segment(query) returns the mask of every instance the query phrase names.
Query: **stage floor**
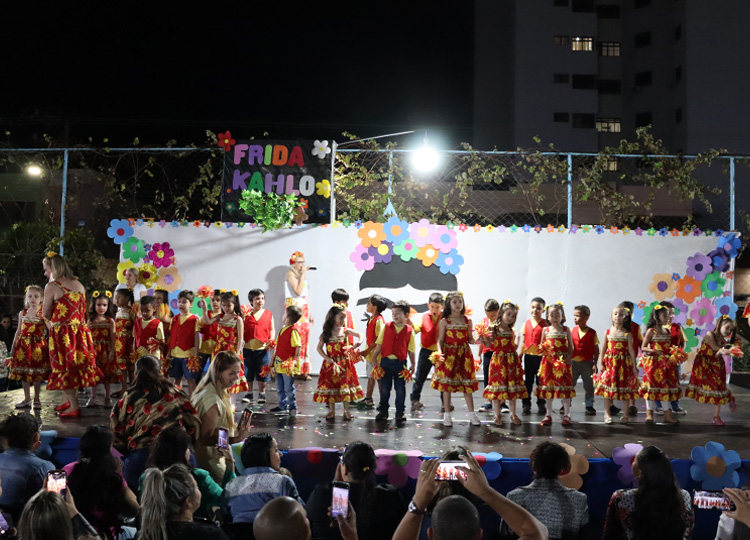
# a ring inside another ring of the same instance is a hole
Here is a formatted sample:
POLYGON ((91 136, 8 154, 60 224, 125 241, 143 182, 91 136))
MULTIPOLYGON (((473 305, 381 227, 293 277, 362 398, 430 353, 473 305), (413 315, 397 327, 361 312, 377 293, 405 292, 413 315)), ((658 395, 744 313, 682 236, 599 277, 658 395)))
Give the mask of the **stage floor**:
MULTIPOLYGON (((727 425, 720 427, 712 425, 713 407, 684 398, 681 403, 688 415, 679 417, 680 425, 645 424, 645 406, 642 400, 638 401, 639 415, 627 425, 619 424, 605 425, 603 421, 603 400, 596 398, 597 416, 584 416, 582 385, 577 386, 578 398, 574 398, 572 414, 573 426, 563 428, 559 414, 553 414, 553 424, 549 427, 539 426, 542 416, 537 414, 535 405, 530 416, 520 416, 525 424, 512 427, 507 414, 503 415, 505 426, 493 426, 491 413, 478 412, 483 425, 475 427, 470 425, 463 397, 454 394, 454 427, 443 428, 438 394, 428 388, 423 394, 424 410, 412 413, 407 409, 408 422, 398 426, 394 423, 395 410, 391 408, 389 422, 374 422, 376 410, 362 411, 352 407, 353 421, 343 421, 341 404, 337 404, 337 418, 333 421, 325 421, 326 407, 311 400, 316 384, 315 377, 312 381, 300 383, 297 390, 299 413, 296 418, 272 415, 264 411, 277 406, 276 391, 267 391, 268 402, 264 408, 254 405, 253 430, 270 432, 278 441, 282 449, 309 447, 339 448, 353 441, 364 440, 376 448, 399 450, 418 450, 429 456, 440 454, 453 445, 462 444, 477 452, 498 452, 508 458, 528 458, 531 451, 539 442, 550 439, 573 446, 579 454, 589 458, 610 458, 614 448, 631 442, 659 445, 672 459, 689 459, 692 448, 713 440, 740 452, 741 456, 750 435, 750 391, 729 385, 737 400, 738 410, 732 414, 727 407, 722 407, 722 417, 727 425)), ((43 410, 33 412, 41 419, 44 429, 55 429, 60 437, 79 437, 88 425, 109 423, 109 409, 84 409, 81 419, 61 420, 55 416, 53 406, 60 402, 60 393, 42 391, 43 410)), ((0 393, 0 413, 5 414, 13 410, 13 404, 23 399, 22 389, 0 393)), ((478 406, 484 403, 480 391, 474 395, 478 406)), ((560 407, 560 400, 555 400, 556 409, 560 407)), ((238 412, 245 406, 238 403, 238 412)))

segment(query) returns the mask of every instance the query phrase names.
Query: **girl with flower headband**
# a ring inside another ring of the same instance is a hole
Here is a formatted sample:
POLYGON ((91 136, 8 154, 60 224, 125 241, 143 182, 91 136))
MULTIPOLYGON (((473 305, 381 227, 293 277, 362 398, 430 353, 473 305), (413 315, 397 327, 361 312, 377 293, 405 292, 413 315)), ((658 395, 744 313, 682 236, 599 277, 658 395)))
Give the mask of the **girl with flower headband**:
POLYGON ((309 296, 307 273, 310 267, 305 264, 305 257, 302 252, 296 251, 291 256, 289 260, 290 268, 285 277, 285 306, 295 305, 301 308, 303 312, 303 316, 298 323, 299 331, 302 344, 300 348, 301 374, 299 378, 310 381, 309 339, 310 327, 314 322, 309 310, 308 300, 309 296))
POLYGON ((546 426, 551 425, 552 421, 553 402, 554 398, 561 398, 563 405, 563 415, 562 426, 568 426, 572 424, 570 413, 571 398, 577 396, 573 385, 572 368, 573 341, 570 329, 563 324, 566 322, 563 304, 560 302, 547 306, 546 313, 547 325, 542 331, 540 350, 542 357, 538 373, 539 381, 536 391, 537 397, 546 400, 547 414, 539 425, 546 426))
POLYGON ((718 426, 725 425, 720 416, 720 410, 722 405, 729 403, 732 410, 736 407, 734 398, 726 385, 726 368, 723 355, 738 357, 742 356, 739 342, 736 338, 736 322, 724 314, 719 318, 713 331, 707 332, 694 361, 689 384, 685 396, 699 402, 714 405, 714 412, 713 423, 718 426))
MULTIPOLYGON (((638 323, 632 320, 632 316, 634 311, 635 305, 632 301, 627 300, 620 303, 618 307, 624 307, 631 319, 630 326, 631 332, 633 339, 633 347, 636 360, 640 355, 643 338, 640 326, 638 323)), ((623 402, 627 407, 627 411, 623 410, 623 414, 627 414, 631 417, 637 417, 637 409, 635 405, 637 395, 627 402, 623 402)), ((615 414, 615 411, 619 412, 618 408, 614 407, 610 414, 615 414)), ((640 369, 641 367, 637 362, 636 367, 640 369)))
MULTIPOLYGON (((91 332, 93 341, 97 367, 102 371, 103 376, 102 380, 105 392, 104 407, 112 408, 111 389, 111 383, 122 383, 123 377, 122 366, 117 362, 116 353, 116 324, 112 315, 113 311, 112 295, 110 291, 97 291, 92 292, 92 300, 89 315, 88 326, 91 332)), ((96 407, 96 387, 94 387, 86 407, 96 407)))
MULTIPOLYGON (((672 357, 671 332, 665 328, 669 322, 669 309, 659 303, 652 309, 647 325, 647 330, 642 343, 640 360, 644 371, 639 392, 641 397, 646 401, 646 423, 654 423, 654 414, 657 400, 664 406, 664 422, 670 424, 678 423, 668 402, 681 398, 680 384, 672 357)), ((621 420, 625 422, 629 415, 623 415, 621 420)))
POLYGON ((155 289, 154 294, 156 302, 156 318, 162 322, 164 334, 165 344, 161 348, 161 354, 162 358, 167 358, 169 353, 170 327, 171 322, 174 315, 170 309, 169 302, 169 292, 163 289, 155 289))
POLYGON ((120 390, 113 393, 112 398, 119 399, 126 390, 126 385, 135 381, 134 370, 136 360, 134 348, 134 327, 136 316, 133 309, 134 299, 134 292, 127 288, 120 288, 115 290, 114 299, 114 305, 117 309, 115 316, 115 360, 122 375, 120 390))
POLYGON ((32 404, 29 386, 34 385, 34 392, 33 409, 41 409, 40 394, 42 381, 48 378, 50 371, 49 356, 45 322, 41 312, 44 291, 39 285, 31 285, 26 288, 25 301, 25 309, 19 312, 18 318, 19 322, 9 357, 10 379, 21 381, 24 393, 24 400, 15 405, 16 409, 30 408, 32 404))
MULTIPOLYGON (((244 336, 244 326, 239 299, 236 290, 228 292, 222 292, 220 296, 221 302, 221 312, 209 318, 205 302, 202 304, 203 314, 202 323, 206 325, 217 324, 216 333, 216 342, 214 347, 213 356, 223 351, 230 351, 236 353, 241 359, 244 336)), ((231 395, 232 403, 234 407, 235 394, 248 391, 248 385, 245 375, 244 362, 241 362, 239 379, 228 391, 231 395)))

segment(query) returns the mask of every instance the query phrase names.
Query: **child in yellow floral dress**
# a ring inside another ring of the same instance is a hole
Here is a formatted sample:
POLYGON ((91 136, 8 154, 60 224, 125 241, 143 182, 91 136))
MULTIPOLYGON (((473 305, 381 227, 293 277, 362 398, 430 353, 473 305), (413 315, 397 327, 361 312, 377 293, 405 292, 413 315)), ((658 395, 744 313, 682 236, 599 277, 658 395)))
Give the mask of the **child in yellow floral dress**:
MULTIPOLYGON (((112 408, 111 394, 111 383, 121 383, 123 379, 123 370, 116 358, 116 323, 112 316, 112 293, 108 291, 93 291, 92 296, 92 302, 89 317, 88 325, 91 332, 96 358, 97 367, 102 371, 103 377, 102 381, 105 389, 104 407, 112 408)), ((96 407, 96 388, 95 386, 85 407, 96 407)))
POLYGON ((537 398, 546 399, 547 414, 539 425, 546 426, 552 424, 553 399, 562 398, 564 413, 562 425, 571 425, 570 412, 571 398, 575 397, 576 393, 573 385, 572 366, 573 343, 570 329, 564 325, 566 320, 562 303, 548 305, 546 315, 547 325, 542 331, 542 343, 540 347, 542 354, 542 359, 538 373, 539 381, 536 391, 537 398))
MULTIPOLYGON (((641 346, 642 353, 640 357, 643 368, 643 375, 639 393, 646 402, 647 411, 646 416, 646 423, 653 423, 656 403, 661 401, 664 408, 664 422, 672 424, 678 423, 668 402, 681 398, 681 392, 679 379, 671 357, 671 334, 669 329, 669 309, 661 304, 654 307, 650 315, 647 325, 647 330, 641 346)), ((628 417, 624 414, 621 420, 628 417)))
POLYGON ((16 409, 30 408, 32 404, 30 386, 34 385, 34 397, 33 406, 36 410, 41 408, 40 395, 42 381, 47 379, 51 371, 46 334, 45 322, 41 313, 44 290, 38 285, 31 285, 26 288, 25 303, 25 309, 18 314, 19 323, 9 357, 10 380, 21 380, 24 393, 24 400, 15 405, 16 409))

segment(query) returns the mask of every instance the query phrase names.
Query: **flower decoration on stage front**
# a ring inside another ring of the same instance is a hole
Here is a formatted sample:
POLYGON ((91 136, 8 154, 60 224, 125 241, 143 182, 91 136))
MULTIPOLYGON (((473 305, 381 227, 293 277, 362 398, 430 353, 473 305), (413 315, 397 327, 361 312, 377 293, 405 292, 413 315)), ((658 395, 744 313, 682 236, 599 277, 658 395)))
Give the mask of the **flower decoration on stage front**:
POLYGON ((395 254, 399 256, 403 262, 408 262, 416 257, 419 249, 412 240, 408 240, 399 245, 396 245, 393 249, 395 254))
POLYGON ((419 451, 397 451, 381 449, 376 449, 375 453, 377 461, 377 466, 375 472, 376 475, 383 475, 387 477, 387 482, 396 487, 402 487, 407 484, 408 478, 417 479, 422 461, 421 457, 423 453, 419 451))
POLYGON ((320 159, 325 159, 327 155, 331 153, 331 149, 327 140, 314 140, 313 144, 312 155, 320 159))
POLYGON ((383 230, 385 233, 387 241, 394 245, 399 244, 405 241, 409 238, 409 224, 395 216, 391 216, 383 226, 383 230))
POLYGON ((383 223, 376 223, 369 221, 364 223, 362 228, 358 231, 357 235, 361 240, 361 245, 366 248, 373 247, 378 247, 382 241, 386 240, 386 234, 383 230, 383 223))
POLYGON ((583 225, 582 227, 582 231, 584 234, 587 233, 591 231, 592 227, 591 225, 583 225))
POLYGON ((161 220, 159 221, 159 225, 162 229, 163 228, 166 226, 166 220, 161 220))
POLYGON ((661 228, 658 232, 660 236, 664 237, 665 236, 668 234, 668 230, 665 228, 661 228))
POLYGON ((711 324, 714 320, 716 313, 716 308, 710 298, 703 298, 694 303, 690 311, 690 315, 697 327, 700 327, 711 324))
POLYGON ((589 470, 589 462, 585 457, 577 454, 575 448, 565 443, 561 443, 561 446, 566 450, 570 457, 570 463, 571 467, 569 473, 558 476, 558 481, 565 486, 577 490, 583 485, 583 480, 581 475, 586 474, 589 470))
POLYGON ((436 263, 442 274, 451 274, 455 275, 460 271, 460 267, 464 262, 464 258, 454 249, 447 253, 440 253, 437 259, 436 263))
POLYGON ((648 237, 649 236, 655 236, 656 232, 657 232, 655 228, 652 227, 647 230, 648 237))
POLYGON ((719 272, 713 272, 708 274, 701 284, 701 290, 703 291, 703 295, 707 298, 716 298, 722 296, 724 286, 726 282, 719 272))
POLYGON ((464 232, 468 229, 468 226, 465 224, 463 223, 459 225, 459 231, 464 232))
POLYGON ((157 280, 157 270, 155 266, 147 263, 142 265, 139 269, 139 282, 147 288, 151 288, 157 280))
POLYGON ((711 260, 711 264, 714 271, 725 272, 729 270, 731 257, 729 255, 725 250, 717 248, 708 253, 708 256, 711 260))
POLYGON ((642 236, 643 232, 644 232, 642 228, 641 227, 637 227, 635 230, 635 234, 638 236, 642 236))
POLYGON ((356 269, 362 271, 368 271, 373 269, 375 262, 374 257, 370 254, 369 249, 360 244, 356 246, 354 252, 351 253, 349 258, 353 262, 356 269))
POLYGON ((133 262, 134 263, 139 263, 146 255, 143 245, 143 241, 132 235, 128 240, 128 241, 122 244, 122 254, 124 258, 133 262))
POLYGON ((325 179, 316 183, 316 194, 326 198, 330 198, 331 188, 329 180, 325 179))
POLYGON ((173 266, 168 268, 162 268, 158 271, 158 275, 156 283, 158 287, 169 292, 175 291, 182 281, 182 278, 179 274, 177 268, 173 266))
POLYGON ((595 228, 596 233, 600 235, 603 234, 604 230, 603 226, 599 225, 595 228))
POLYGON ((612 461, 619 466, 617 473, 617 477, 620 482, 626 486, 637 486, 637 479, 633 476, 632 464, 637 454, 643 449, 643 445, 635 443, 628 443, 621 447, 615 448, 612 453, 612 461))
POLYGON ((570 233, 572 234, 576 234, 578 232, 579 228, 577 225, 573 224, 572 224, 570 229, 570 233))
POLYGON ((714 306, 717 311, 716 316, 726 316, 733 320, 736 318, 736 313, 739 308, 737 304, 733 302, 732 296, 723 296, 714 300, 714 306))
POLYGON ((687 262, 687 269, 686 274, 698 281, 703 281, 708 274, 712 272, 712 262, 711 258, 701 253, 696 253, 692 257, 688 257, 687 262))
POLYGON ((180 226, 180 222, 176 220, 172 220, 174 221, 171 221, 171 226, 174 228, 176 228, 180 226))
POLYGON ((629 227, 625 226, 622 230, 622 234, 624 235, 628 235, 631 231, 631 229, 629 227))
POLYGON ((123 261, 125 262, 118 263, 117 270, 117 277, 119 283, 126 283, 126 271, 130 268, 134 268, 135 266, 133 262, 129 260, 123 261))
POLYGON ((428 244, 419 248, 417 253, 416 258, 422 262, 423 266, 428 267, 434 264, 440 254, 440 252, 430 245, 428 244))
POLYGON ((110 225, 107 231, 108 237, 112 238, 115 244, 120 245, 127 241, 132 235, 134 231, 128 220, 120 219, 114 219, 110 221, 110 225))
POLYGON ((733 450, 726 450, 722 444, 711 441, 705 447, 699 446, 692 449, 691 456, 694 462, 690 469, 691 478, 697 482, 701 482, 701 489, 719 491, 726 487, 739 487, 739 475, 737 471, 741 465, 741 461, 737 452, 733 450))
POLYGON ((674 322, 683 325, 687 322, 688 307, 682 300, 678 298, 670 300, 674 307, 674 322))
POLYGON ((415 242, 418 247, 422 248, 431 242, 433 236, 437 229, 435 225, 431 224, 427 219, 423 219, 418 222, 410 225, 410 238, 415 242))
POLYGON ((683 276, 677 283, 676 297, 681 299, 688 304, 693 303, 701 294, 701 283, 697 280, 689 276, 683 276))
POLYGON ((725 236, 720 237, 718 243, 718 248, 723 250, 732 258, 736 257, 740 248, 742 244, 740 238, 734 233, 730 233, 725 236))
POLYGON ((649 285, 648 289, 654 296, 657 300, 662 301, 672 297, 674 294, 678 284, 673 280, 672 275, 665 273, 662 274, 654 274, 652 283, 649 285))
POLYGON ((226 132, 218 134, 217 137, 218 146, 224 149, 225 152, 229 152, 231 150, 232 146, 236 144, 236 139, 232 138, 231 134, 228 129, 226 132))
POLYGON ((680 232, 680 231, 675 228, 673 228, 670 232, 670 234, 674 237, 679 236, 680 232))
POLYGON ((456 232, 443 225, 437 225, 432 235, 429 239, 430 244, 443 253, 449 253, 458 246, 458 242, 456 232))
POLYGON ((368 248, 368 252, 373 258, 375 263, 390 263, 392 259, 393 255, 393 244, 384 240, 378 247, 372 247, 368 248))
POLYGON ((154 243, 148 253, 148 256, 154 265, 158 268, 167 267, 171 265, 171 259, 175 254, 173 250, 170 246, 169 242, 165 242, 163 243, 154 243))
POLYGON ((480 452, 476 452, 471 454, 480 466, 488 480, 495 480, 500 476, 502 469, 501 464, 502 454, 495 452, 484 453, 480 452))
POLYGON ((619 229, 616 227, 611 227, 610 229, 610 233, 613 234, 617 234, 619 233, 619 229))
POLYGON ((562 234, 566 232, 566 227, 562 225, 561 225, 556 229, 558 233, 562 234))
POLYGON ((225 208, 228 213, 232 213, 236 211, 237 207, 237 205, 233 202, 230 201, 225 203, 225 208))
POLYGON ((552 224, 548 224, 546 228, 546 231, 551 234, 551 233, 555 232, 555 228, 552 224))
POLYGON ((534 228, 534 231, 538 234, 540 233, 542 229, 541 225, 537 224, 534 228))
POLYGON ((486 231, 491 233, 492 232, 496 229, 495 228, 493 225, 487 225, 485 228, 486 231))

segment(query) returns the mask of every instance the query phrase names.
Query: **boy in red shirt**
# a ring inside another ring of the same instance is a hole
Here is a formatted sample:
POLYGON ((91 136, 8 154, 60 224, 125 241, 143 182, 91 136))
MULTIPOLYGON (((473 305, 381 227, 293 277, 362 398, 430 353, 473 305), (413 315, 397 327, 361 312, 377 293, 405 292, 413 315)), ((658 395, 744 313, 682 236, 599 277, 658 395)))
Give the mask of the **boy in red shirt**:
POLYGON ((245 403, 252 403, 254 398, 253 391, 253 382, 258 381, 259 390, 258 403, 263 405, 266 401, 265 390, 266 383, 270 381, 270 376, 261 376, 261 371, 264 366, 270 365, 270 358, 267 346, 275 334, 273 316, 270 311, 264 309, 265 302, 264 291, 260 289, 251 289, 248 294, 248 299, 251 305, 251 312, 244 317, 244 340, 243 357, 248 385, 248 392, 241 401, 245 403))
POLYGON ((195 389, 200 370, 199 362, 197 360, 200 341, 200 321, 197 316, 190 312, 194 299, 194 292, 183 289, 178 295, 178 302, 179 314, 171 319, 171 329, 168 350, 168 354, 170 365, 169 376, 173 378, 176 386, 181 389, 183 375, 188 383, 188 397, 190 397, 195 389))
MULTIPOLYGON (((480 335, 475 335, 475 340, 479 343, 478 352, 481 359, 482 357, 484 384, 485 389, 489 382, 489 367, 494 351, 492 348, 492 340, 490 339, 485 342, 480 335)), ((486 301, 484 306, 486 317, 483 318, 479 326, 484 327, 484 333, 492 333, 492 328, 497 322, 500 306, 497 300, 491 298, 486 301)), ((511 411, 504 400, 500 405, 500 409, 501 413, 507 413, 511 411)), ((492 411, 493 407, 491 402, 487 402, 480 409, 484 411, 492 411)))
MULTIPOLYGON (((340 305, 346 309, 346 328, 354 330, 354 323, 352 313, 348 309, 349 295, 343 288, 336 288, 331 294, 332 303, 340 305)), ((354 336, 349 335, 348 340, 351 346, 354 342, 354 336)))
MULTIPOLYGON (((547 326, 547 322, 542 317, 546 304, 545 300, 539 297, 531 299, 530 310, 531 318, 525 322, 520 342, 519 355, 523 355, 524 361, 525 383, 529 396, 533 395, 532 390, 535 380, 538 386, 538 379, 537 374, 542 358, 537 347, 541 344, 542 329, 547 326)), ((537 397, 538 414, 547 415, 546 400, 537 397)), ((523 415, 531 414, 531 397, 522 400, 523 406, 523 415)))
POLYGON ((277 407, 273 408, 268 412, 279 414, 289 414, 296 417, 297 412, 296 391, 294 383, 294 376, 300 372, 299 357, 301 345, 301 337, 296 323, 303 317, 303 311, 299 306, 289 305, 286 309, 281 331, 279 333, 273 357, 276 385, 279 402, 277 407))
MULTIPOLYGON (((136 358, 146 355, 152 355, 160 359, 161 355, 160 347, 165 343, 164 336, 165 336, 162 322, 155 317, 156 311, 156 299, 152 296, 143 296, 140 302, 140 315, 134 325, 133 333, 134 337, 134 349, 136 358)), ((169 371, 168 361, 162 362, 162 371, 166 377, 169 371)))
POLYGON ((380 365, 384 372, 381 382, 379 412, 375 419, 377 421, 387 420, 391 387, 395 387, 396 422, 402 422, 406 420, 405 413, 405 399, 406 395, 405 380, 401 375, 402 370, 406 368, 407 355, 411 363, 409 371, 413 374, 415 369, 415 347, 414 332, 412 326, 407 324, 410 307, 406 301, 398 301, 393 304, 392 311, 392 321, 384 325, 383 329, 377 339, 372 357, 376 358, 381 355, 380 365))
POLYGON ((578 378, 582 378, 585 395, 585 415, 590 416, 597 415, 594 406, 594 394, 593 375, 596 369, 596 361, 599 355, 599 341, 595 330, 587 326, 590 315, 590 307, 583 305, 575 306, 573 317, 576 325, 571 331, 573 346, 572 364, 573 386, 577 384, 578 378))
POLYGON ((423 386, 433 366, 429 356, 437 350, 438 328, 445 302, 442 294, 435 292, 430 295, 428 302, 428 312, 421 315, 417 322, 410 321, 415 333, 421 333, 421 347, 418 359, 417 369, 410 397, 412 410, 418 410, 424 406, 420 401, 423 386))
MULTIPOLYGON (((382 331, 385 323, 382 313, 387 307, 387 302, 381 295, 372 295, 368 301, 366 310, 370 317, 366 327, 366 341, 367 347, 361 352, 362 356, 366 358, 366 367, 368 380, 366 396, 358 405, 366 409, 374 409, 374 404, 372 397, 374 391, 376 380, 372 378, 371 373, 373 368, 378 365, 378 360, 377 356, 374 352, 376 347, 376 340, 382 331)), ((376 384, 380 387, 382 381, 378 380, 376 384)))

